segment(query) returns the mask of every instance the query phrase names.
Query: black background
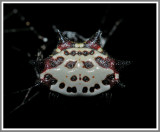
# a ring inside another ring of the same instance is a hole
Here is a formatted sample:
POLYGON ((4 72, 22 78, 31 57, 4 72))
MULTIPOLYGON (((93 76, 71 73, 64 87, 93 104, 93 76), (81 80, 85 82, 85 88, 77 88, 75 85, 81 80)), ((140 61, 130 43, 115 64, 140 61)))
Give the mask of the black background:
MULTIPOLYGON (((56 42, 57 38, 52 28, 53 23, 62 31, 66 30, 75 31, 86 37, 90 37, 100 28, 104 32, 103 36, 108 34, 104 31, 109 31, 117 20, 124 19, 104 48, 113 58, 124 60, 131 60, 132 64, 124 69, 120 74, 120 80, 127 86, 124 88, 115 88, 113 91, 113 96, 110 106, 101 103, 102 100, 91 98, 80 99, 63 97, 63 104, 57 105, 51 105, 48 99, 48 94, 45 93, 41 94, 31 101, 13 113, 9 114, 11 110, 21 103, 25 94, 9 95, 11 92, 29 87, 33 85, 36 79, 33 67, 27 62, 31 59, 27 57, 27 52, 35 54, 42 41, 38 40, 35 34, 31 32, 7 33, 4 34, 4 82, 4 127, 9 128, 155 128, 156 126, 156 4, 38 4, 5 4, 4 7, 4 17, 15 8, 19 10, 41 35, 48 37, 51 46, 56 47, 56 42), (104 24, 101 24, 101 20, 105 15, 106 17, 104 24)), ((4 30, 14 28, 20 28, 25 27, 24 23, 20 21, 18 17, 15 15, 4 21, 4 30)), ((32 55, 31 60, 36 58, 32 55)), ((47 55, 51 54, 49 51, 47 55)))

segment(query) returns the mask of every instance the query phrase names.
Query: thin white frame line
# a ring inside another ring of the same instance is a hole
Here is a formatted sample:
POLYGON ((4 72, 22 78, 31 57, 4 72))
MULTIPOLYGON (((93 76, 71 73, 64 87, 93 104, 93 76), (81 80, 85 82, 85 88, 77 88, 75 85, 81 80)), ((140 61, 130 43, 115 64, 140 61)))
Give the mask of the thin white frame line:
POLYGON ((159 6, 157 2, 156 6, 157 10, 156 9, 157 13, 157 17, 156 15, 157 22, 156 20, 156 28, 157 26, 156 31, 157 37, 156 35, 157 39, 156 42, 157 48, 157 52, 156 50, 157 54, 156 52, 157 64, 157 69, 156 67, 157 73, 156 71, 157 74, 156 79, 157 77, 156 83, 157 81, 157 87, 156 85, 157 89, 157 90, 156 94, 157 92, 156 96, 156 100, 157 104, 156 103, 157 109, 156 115, 157 119, 156 122, 157 122, 156 126, 158 130, 159 127, 158 124, 159 113, 158 112, 159 106, 158 102, 159 98, 158 96, 159 90, 158 91, 159 84, 158 79, 159 69, 158 71, 159 59, 158 53, 159 45, 158 47, 159 40, 158 35, 159 25, 158 21, 159 19, 158 14, 159 10, 159 6))
POLYGON ((3 82, 3 75, 4 77, 3 72, 3 3, 1 3, 1 21, 2 19, 1 24, 1 38, 2 36, 1 41, 1 55, 2 59, 1 57, 2 62, 0 63, 2 63, 1 68, 2 75, 1 76, 2 79, 0 80, 2 81, 1 84, 2 85, 1 88, 2 88, 1 91, 1 101, 2 99, 1 103, 2 107, 1 105, 2 110, 1 108, 2 113, 1 116, 2 118, 1 123, 2 121, 1 126, 3 131, 3 119, 4 121, 3 116, 3 87, 4 89, 3 85, 4 87, 3 82))
POLYGON ((159 43, 158 34, 158 13, 159 9, 157 8, 159 8, 158 3, 157 1, 153 2, 114 2, 116 1, 112 2, 11 2, 13 1, 9 2, 3 2, 2 0, 1 7, 1 21, 2 19, 1 27, 2 31, 1 29, 1 35, 2 37, 1 42, 2 46, 1 51, 2 68, 1 66, 2 76, 1 74, 2 79, 1 88, 2 86, 1 92, 2 90, 1 95, 2 98, 0 99, 2 100, 1 104, 2 110, 1 115, 2 119, 1 122, 2 122, 1 124, 2 130, 158 130, 158 116, 159 118, 158 111, 158 85, 159 87, 158 82, 158 41, 159 43), (156 43, 157 51, 156 49, 157 53, 156 55, 157 59, 157 63, 156 67, 157 73, 156 75, 157 79, 157 85, 156 83, 157 89, 157 95, 156 93, 157 99, 156 97, 157 105, 156 103, 157 107, 156 115, 157 113, 157 118, 156 123, 157 121, 156 128, 152 129, 142 129, 144 128, 136 129, 126 129, 120 128, 121 129, 116 128, 118 129, 113 128, 115 129, 112 129, 108 128, 110 129, 98 128, 93 129, 87 128, 80 128, 74 129, 74 128, 72 129, 68 128, 64 129, 60 128, 60 129, 55 128, 51 129, 27 129, 29 128, 23 129, 10 129, 6 128, 8 129, 3 128, 3 85, 4 87, 3 80, 3 72, 4 74, 3 69, 3 7, 4 3, 155 3, 156 5, 157 10, 156 11, 157 15, 156 18, 157 16, 156 27, 157 25, 156 30, 157 28, 156 32, 157 36, 156 36, 157 38, 156 43))
POLYGON ((144 128, 140 129, 119 129, 117 128, 118 129, 113 128, 115 129, 108 128, 110 129, 103 129, 105 128, 100 129, 96 128, 95 129, 91 128, 93 129, 87 128, 83 129, 85 128, 80 129, 82 128, 77 129, 79 128, 76 129, 72 128, 74 129, 68 128, 64 129, 66 128, 62 129, 63 128, 58 129, 58 128, 53 129, 49 129, 45 128, 47 129, 2 129, 5 130, 37 130, 39 131, 43 130, 41 131, 46 130, 72 130, 70 131, 75 130, 94 130, 92 131, 96 130, 95 131, 100 130, 104 131, 102 130, 122 130, 126 131, 131 130, 135 131, 136 130, 143 130, 147 131, 154 130, 159 130, 157 129, 142 129, 144 128))
POLYGON ((149 2, 140 1, 134 2, 130 1, 132 2, 128 2, 122 1, 123 2, 115 1, 111 2, 111 1, 106 2, 104 1, 94 2, 88 1, 89 2, 86 1, 82 2, 78 1, 80 2, 76 1, 77 2, 73 1, 67 1, 69 2, 63 1, 58 1, 60 2, 57 1, 53 2, 49 1, 43 2, 31 1, 33 2, 23 1, 24 2, 14 1, 15 2, 11 1, 2 1, 2 3, 139 3, 137 4, 142 3, 159 3, 156 1, 152 1, 154 2, 149 1, 149 2))

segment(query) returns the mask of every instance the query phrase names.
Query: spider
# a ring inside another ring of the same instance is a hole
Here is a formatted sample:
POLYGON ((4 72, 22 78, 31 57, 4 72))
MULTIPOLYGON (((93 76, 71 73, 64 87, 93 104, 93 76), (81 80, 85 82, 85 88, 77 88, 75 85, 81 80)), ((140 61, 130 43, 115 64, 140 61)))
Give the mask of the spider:
MULTIPOLYGON (((34 26, 32 26, 31 22, 25 18, 18 9, 13 9, 12 11, 4 16, 4 24, 6 24, 13 16, 16 17, 19 22, 25 25, 23 28, 15 28, 5 29, 4 32, 5 36, 12 34, 18 34, 21 36, 22 32, 29 32, 37 39, 40 44, 36 44, 36 48, 33 45, 34 51, 28 52, 27 50, 25 54, 29 59, 29 67, 33 66, 34 71, 32 71, 35 77, 31 77, 34 84, 31 87, 13 92, 8 96, 20 94, 23 95, 22 100, 19 104, 8 113, 12 114, 21 108, 40 94, 47 91, 48 96, 50 101, 54 104, 56 104, 61 96, 65 98, 68 97, 72 100, 75 100, 75 98, 83 98, 83 102, 84 101, 90 98, 92 99, 95 98, 101 98, 108 104, 110 103, 112 96, 112 89, 118 86, 125 87, 123 83, 120 82, 119 77, 119 71, 132 62, 128 61, 118 60, 113 58, 103 49, 116 30, 120 25, 123 21, 122 19, 116 20, 113 25, 110 31, 106 31, 100 28, 90 37, 86 37, 74 31, 70 31, 66 30, 62 32, 59 26, 57 29, 57 25, 52 25, 52 29, 54 33, 58 36, 58 40, 50 42, 48 37, 45 37, 38 32, 34 26), (104 37, 103 33, 106 35, 104 37), (33 80, 36 78, 36 81, 33 80), (38 50, 36 49, 38 47, 38 50)), ((22 52, 21 50, 15 46, 12 47, 15 51, 22 52)), ((105 22, 105 17, 103 17, 101 21, 102 26, 105 22)))

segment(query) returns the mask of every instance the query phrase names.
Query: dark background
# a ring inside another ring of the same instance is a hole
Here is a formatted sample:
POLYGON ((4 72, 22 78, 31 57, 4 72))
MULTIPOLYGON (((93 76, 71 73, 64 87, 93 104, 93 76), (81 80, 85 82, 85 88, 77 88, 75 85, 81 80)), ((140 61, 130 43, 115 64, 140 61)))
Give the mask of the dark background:
MULTIPOLYGON (((6 17, 9 12, 16 8, 31 24, 41 35, 48 37, 49 41, 48 45, 54 48, 56 45, 57 37, 52 28, 53 23, 62 31, 67 30, 77 32, 85 37, 91 37, 99 28, 104 32, 103 36, 107 35, 108 31, 112 28, 115 22, 120 19, 123 19, 123 21, 109 40, 104 48, 113 58, 121 60, 131 60, 132 64, 129 66, 124 68, 120 73, 120 80, 127 86, 124 88, 117 88, 113 89, 113 97, 110 105, 105 105, 102 100, 96 97, 79 99, 75 98, 60 97, 59 101, 63 103, 52 105, 50 101, 49 102, 47 92, 42 93, 34 99, 13 113, 9 114, 11 110, 20 104, 24 97, 25 93, 10 95, 11 92, 33 86, 36 79, 32 64, 31 66, 28 61, 35 58, 35 53, 37 52, 37 48, 42 44, 42 41, 37 39, 37 37, 34 33, 30 32, 4 33, 4 113, 4 127, 7 128, 155 128, 156 126, 156 4, 38 4, 4 4, 4 16, 6 17), (27 58, 27 51, 32 54, 31 58, 27 58), (105 20, 103 24, 101 23, 102 19, 105 20)), ((15 15, 4 21, 4 31, 14 28, 16 29, 25 27, 24 22, 20 21, 19 17, 15 15)), ((51 54, 49 49, 47 55, 51 54)))

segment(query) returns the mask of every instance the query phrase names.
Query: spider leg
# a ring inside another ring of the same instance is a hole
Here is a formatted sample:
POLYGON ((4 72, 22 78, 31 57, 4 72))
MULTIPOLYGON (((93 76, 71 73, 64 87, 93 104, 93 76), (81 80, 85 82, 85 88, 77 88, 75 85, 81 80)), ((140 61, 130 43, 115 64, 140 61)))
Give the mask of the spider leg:
POLYGON ((32 89, 37 87, 41 85, 41 83, 38 83, 33 86, 27 89, 26 89, 19 91, 14 92, 11 94, 17 94, 18 93, 27 91, 27 93, 26 93, 24 98, 21 104, 19 105, 10 112, 10 114, 17 110, 18 109, 22 106, 26 104, 26 103, 30 101, 40 93, 40 91, 35 91, 37 92, 30 97, 29 96, 30 92, 31 94, 32 89))
POLYGON ((59 93, 54 92, 50 91, 48 97, 49 101, 50 99, 51 104, 57 104, 59 102, 57 102, 59 98, 60 94, 59 96, 59 93))
POLYGON ((117 84, 120 88, 125 88, 126 86, 126 85, 119 81, 117 84))
POLYGON ((110 104, 111 102, 112 96, 112 92, 110 91, 103 93, 103 95, 102 95, 106 104, 110 104))
MULTIPOLYGON (((37 79, 39 80, 40 76, 40 74, 35 64, 36 62, 36 64, 42 61, 43 61, 44 56, 43 52, 46 50, 48 42, 48 38, 43 36, 40 34, 38 32, 31 24, 31 22, 27 21, 25 17, 16 9, 14 9, 14 10, 5 16, 4 17, 4 22, 9 21, 9 17, 10 18, 15 15, 18 16, 19 22, 19 20, 24 23, 24 27, 16 29, 17 28, 9 29, 5 29, 4 32, 5 34, 9 33, 26 32, 31 32, 36 35, 38 39, 42 41, 42 45, 39 46, 36 56, 36 60, 34 61, 29 61, 34 65, 34 69, 36 74, 37 79)), ((18 109, 22 107, 24 105, 29 102, 34 98, 41 92, 35 88, 41 85, 43 83, 41 82, 40 81, 33 86, 32 87, 11 93, 9 95, 15 95, 20 93, 24 93, 26 95, 23 98, 22 102, 15 108, 10 112, 10 114, 14 112, 18 109)), ((19 52, 21 52, 23 51, 19 48, 15 46, 12 48, 19 52)), ((27 52, 28 57, 31 57, 31 53, 27 52)), ((6 95, 8 96, 8 94, 6 95)))
POLYGON ((26 88, 28 89, 19 90, 6 95, 4 96, 8 96, 17 94, 25 92, 29 90, 31 88, 26 88))
MULTIPOLYGON (((122 21, 122 19, 121 19, 117 21, 116 21, 114 25, 108 35, 108 37, 113 36, 112 35, 116 30, 118 26, 119 26, 122 21)), ((108 38, 108 39, 109 39, 109 38, 108 38)))
POLYGON ((38 49, 37 55, 35 56, 37 56, 36 59, 37 60, 31 60, 30 63, 31 64, 33 65, 35 73, 36 73, 36 76, 39 80, 40 78, 40 74, 38 68, 39 64, 43 61, 43 54, 42 50, 38 49))
POLYGON ((106 44, 110 38, 117 29, 120 24, 123 20, 121 19, 119 20, 117 20, 112 28, 109 32, 107 36, 108 37, 101 37, 100 43, 101 41, 101 47, 103 48, 106 44))
POLYGON ((123 69, 127 66, 131 65, 133 62, 134 61, 130 61, 126 60, 128 61, 124 60, 116 60, 115 66, 117 71, 121 71, 123 69))
POLYGON ((25 97, 21 104, 12 110, 10 113, 11 114, 17 110, 24 105, 29 102, 34 98, 41 92, 39 91, 36 92, 36 93, 26 100, 26 98, 27 98, 29 93, 31 92, 29 90, 29 92, 28 91, 26 95, 28 95, 26 96, 25 97))
POLYGON ((31 91, 32 89, 37 87, 41 85, 41 82, 40 81, 35 84, 35 85, 28 88, 16 91, 6 95, 4 96, 8 96, 17 94, 22 93, 27 91, 31 91))

